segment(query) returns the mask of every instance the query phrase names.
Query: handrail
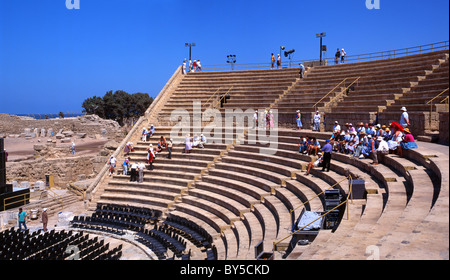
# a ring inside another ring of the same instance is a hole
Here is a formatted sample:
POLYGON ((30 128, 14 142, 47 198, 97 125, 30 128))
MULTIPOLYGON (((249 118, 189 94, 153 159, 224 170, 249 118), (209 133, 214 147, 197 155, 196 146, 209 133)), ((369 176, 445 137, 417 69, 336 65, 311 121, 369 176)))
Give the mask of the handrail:
POLYGON ((64 208, 64 205, 63 198, 58 194, 49 188, 48 191, 49 191, 53 194, 52 197, 55 200, 60 203, 62 208, 64 208))
POLYGON ((426 103, 427 105, 431 103, 432 106, 432 102, 446 92, 449 91, 449 88, 448 88, 446 89, 439 94, 437 95, 426 103))
POLYGON ((346 80, 350 79, 354 79, 356 80, 350 85, 354 84, 355 81, 359 81, 359 79, 362 77, 358 76, 360 77, 346 77, 324 96, 311 107, 314 107, 314 111, 318 110, 317 109, 317 104, 318 104, 329 95, 335 91, 343 82, 345 87, 345 84, 346 80))
POLYGON ((74 185, 71 183, 69 183, 69 187, 71 187, 75 189, 75 191, 76 191, 80 194, 82 195, 83 200, 85 200, 86 196, 86 191, 79 187, 74 185))
POLYGON ((233 86, 231 86, 227 92, 221 96, 221 97, 213 107, 216 109, 217 109, 220 103, 227 95, 233 88, 233 86))
POLYGON ((347 204, 347 221, 349 218, 349 208, 348 204, 349 200, 353 201, 352 189, 353 181, 352 177, 353 176, 349 175, 344 179, 349 179, 350 181, 349 193, 348 194, 346 200, 341 203, 337 206, 323 214, 318 218, 301 228, 292 233, 287 236, 276 242, 274 241, 273 243, 272 254, 272 260, 276 259, 275 258, 276 245, 277 245, 288 238, 291 237, 308 226, 327 215, 331 212, 345 204, 347 204))
MULTIPOLYGON (((350 175, 340 181, 336 183, 330 187, 324 190, 313 197, 307 201, 297 207, 293 209, 289 210, 291 217, 291 221, 293 221, 293 217, 292 216, 295 211, 296 210, 305 205, 314 199, 318 197, 324 193, 325 191, 333 188, 338 185, 345 180, 348 180, 350 175)), ((293 223, 292 226, 293 228, 293 223)))
MULTIPOLYGON (((433 104, 433 101, 442 95, 446 92, 449 91, 449 88, 448 88, 443 91, 427 102, 426 105, 430 105, 429 123, 430 127, 432 123, 433 104)), ((448 97, 444 99, 439 103, 441 103, 447 99, 448 101, 448 97)))
POLYGON ((208 99, 202 106, 202 107, 205 106, 210 103, 210 99, 212 101, 211 99, 217 94, 222 87, 219 87, 208 99))
POLYGON ((3 201, 3 211, 5 211, 7 206, 12 205, 17 203, 22 202, 25 204, 27 200, 30 200, 30 193, 25 193, 21 194, 4 198, 3 201), (8 200, 12 199, 23 196, 23 199, 19 199, 19 200, 8 203, 5 202, 8 200))

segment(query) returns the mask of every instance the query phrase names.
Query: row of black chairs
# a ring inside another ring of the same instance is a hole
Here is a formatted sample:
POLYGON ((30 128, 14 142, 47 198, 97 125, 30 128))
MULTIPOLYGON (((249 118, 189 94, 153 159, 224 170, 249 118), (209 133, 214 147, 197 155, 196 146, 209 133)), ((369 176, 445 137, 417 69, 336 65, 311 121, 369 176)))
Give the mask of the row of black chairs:
POLYGON ((109 243, 105 244, 104 240, 98 240, 98 237, 93 238, 89 238, 89 234, 85 235, 81 232, 75 234, 71 231, 57 231, 53 230, 49 232, 36 231, 31 233, 13 228, 0 233, 2 243, 0 247, 0 260, 61 260, 72 259, 95 260, 116 260, 120 258, 122 254, 122 244, 112 250, 109 250, 109 243))
POLYGON ((213 239, 211 235, 203 228, 192 221, 185 218, 174 215, 169 215, 164 222, 164 224, 169 225, 172 230, 176 232, 190 241, 199 248, 203 247, 208 248, 212 248, 213 239))
POLYGON ((132 206, 126 206, 114 204, 97 204, 96 210, 95 212, 99 214, 103 213, 110 214, 118 215, 127 216, 127 215, 141 218, 146 220, 153 221, 157 220, 162 216, 162 211, 158 210, 132 206))

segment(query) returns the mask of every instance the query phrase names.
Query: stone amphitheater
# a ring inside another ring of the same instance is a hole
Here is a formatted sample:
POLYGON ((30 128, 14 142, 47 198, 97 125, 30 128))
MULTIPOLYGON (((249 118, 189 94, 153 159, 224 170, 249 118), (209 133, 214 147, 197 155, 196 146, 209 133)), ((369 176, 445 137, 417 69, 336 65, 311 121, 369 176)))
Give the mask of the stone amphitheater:
MULTIPOLYGON (((370 259, 393 260, 449 260, 449 201, 448 108, 438 103, 445 98, 439 99, 431 112, 428 101, 448 89, 449 79, 449 51, 444 50, 382 60, 307 68, 305 78, 299 79, 298 69, 260 70, 182 73, 178 68, 145 114, 136 124, 114 153, 118 161, 117 175, 108 176, 106 164, 84 194, 83 207, 73 211, 80 217, 97 217, 106 209, 149 209, 156 214, 149 224, 127 227, 126 232, 139 254, 151 259, 188 259, 255 260, 255 245, 264 244, 263 250, 277 260, 363 260, 370 259), (331 135, 331 128, 335 120, 341 123, 374 122, 385 124, 400 118, 400 107, 407 106, 411 121, 411 130, 418 140, 420 148, 406 151, 403 158, 393 154, 383 157, 379 165, 372 165, 372 160, 355 158, 344 154, 333 153, 329 173, 314 169, 306 176, 306 166, 313 158, 298 152, 299 136, 315 136, 322 145, 331 135), (293 222, 304 211, 326 212, 324 191, 331 188, 339 190, 342 197, 349 197, 338 227, 332 230, 319 230, 316 236, 306 244, 290 247, 293 222), (129 155, 132 162, 146 162, 148 144, 156 145, 161 135, 174 140, 172 159, 166 159, 166 151, 159 154, 154 163, 154 170, 144 170, 144 183, 130 182, 129 176, 121 175, 124 145, 131 141, 135 148, 129 155), (276 130, 252 130, 247 110, 270 109, 278 112, 276 130), (184 140, 188 132, 191 136, 208 130, 222 137, 200 149, 195 148, 188 154, 184 153, 184 140), (322 132, 312 131, 312 118, 316 109, 327 115, 322 132), (364 179, 363 196, 351 198, 351 182, 364 179), (141 142, 141 131, 153 124, 157 130, 149 142, 141 142), (298 131, 295 126, 295 110, 302 110, 303 130, 298 131), (237 118, 231 124, 218 117, 232 110, 237 118), (276 145, 251 140, 272 135, 276 137, 276 145), (212 108, 214 121, 196 111, 203 113, 212 108), (225 95, 229 97, 221 108, 218 100, 225 95), (203 233, 203 244, 196 236, 195 230, 203 233), (165 241, 158 241, 157 236, 166 236, 165 241)), ((81 223, 76 226, 106 236, 106 223, 81 223)), ((119 238, 119 231, 108 230, 108 237, 119 238)), ((133 248, 127 250, 128 257, 133 255, 133 248)))

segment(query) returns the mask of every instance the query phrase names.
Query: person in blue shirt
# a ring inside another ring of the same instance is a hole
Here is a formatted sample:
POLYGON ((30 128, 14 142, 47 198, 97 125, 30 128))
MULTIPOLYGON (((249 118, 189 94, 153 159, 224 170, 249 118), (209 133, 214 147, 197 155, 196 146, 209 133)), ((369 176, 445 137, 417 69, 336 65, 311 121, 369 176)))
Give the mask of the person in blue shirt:
POLYGON ((321 150, 323 153, 323 164, 322 171, 325 171, 326 168, 328 173, 329 172, 331 159, 332 149, 333 149, 329 139, 328 140, 327 138, 326 143, 321 149, 321 150))
POLYGON ((300 73, 300 77, 302 80, 303 77, 305 68, 303 64, 301 62, 299 67, 300 67, 299 75, 300 73))
POLYGON ((22 225, 23 225, 25 230, 27 230, 26 221, 27 217, 27 213, 21 208, 19 208, 18 218, 19 228, 21 231, 22 229, 22 225))

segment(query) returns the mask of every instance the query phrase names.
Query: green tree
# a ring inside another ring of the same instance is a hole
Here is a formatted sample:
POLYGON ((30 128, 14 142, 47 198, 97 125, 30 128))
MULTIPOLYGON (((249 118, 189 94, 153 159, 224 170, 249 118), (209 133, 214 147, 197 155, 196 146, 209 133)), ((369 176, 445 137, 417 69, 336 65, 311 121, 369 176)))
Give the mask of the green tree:
POLYGON ((153 101, 153 98, 146 93, 140 93, 130 94, 121 90, 114 91, 107 91, 103 98, 95 96, 87 99, 82 103, 83 112, 87 114, 95 114, 102 118, 116 120, 119 124, 123 125, 125 119, 142 116, 153 101))

